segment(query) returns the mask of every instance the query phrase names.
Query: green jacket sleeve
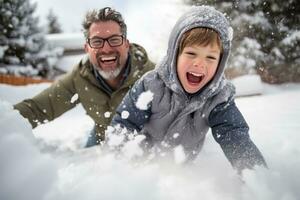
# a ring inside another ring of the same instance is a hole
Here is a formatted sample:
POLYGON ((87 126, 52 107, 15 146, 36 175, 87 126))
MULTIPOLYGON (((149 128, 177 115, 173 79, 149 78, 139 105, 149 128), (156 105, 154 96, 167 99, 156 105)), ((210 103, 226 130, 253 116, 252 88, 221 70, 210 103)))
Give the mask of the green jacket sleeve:
POLYGON ((13 106, 15 109, 19 110, 20 114, 24 117, 28 119, 31 124, 33 128, 42 123, 53 120, 74 107, 78 101, 77 99, 75 102, 71 101, 72 98, 76 92, 73 82, 73 78, 76 74, 75 69, 72 73, 68 74, 61 79, 55 82, 48 88, 43 91, 31 99, 27 99, 13 106))

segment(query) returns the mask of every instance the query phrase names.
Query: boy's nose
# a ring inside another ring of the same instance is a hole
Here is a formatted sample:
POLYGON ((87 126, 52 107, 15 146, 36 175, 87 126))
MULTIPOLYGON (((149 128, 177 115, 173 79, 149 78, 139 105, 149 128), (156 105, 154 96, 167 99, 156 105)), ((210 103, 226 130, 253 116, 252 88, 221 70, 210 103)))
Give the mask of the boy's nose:
POLYGON ((199 67, 203 68, 205 63, 204 62, 203 60, 198 60, 194 62, 193 67, 195 67, 199 68, 199 67))

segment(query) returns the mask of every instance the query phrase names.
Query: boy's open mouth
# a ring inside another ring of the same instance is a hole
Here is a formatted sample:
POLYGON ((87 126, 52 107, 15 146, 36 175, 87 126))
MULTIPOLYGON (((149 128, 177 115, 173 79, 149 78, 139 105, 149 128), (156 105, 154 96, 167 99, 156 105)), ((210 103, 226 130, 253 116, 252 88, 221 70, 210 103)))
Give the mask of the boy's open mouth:
POLYGON ((204 78, 204 74, 200 73, 200 74, 192 72, 187 72, 186 75, 188 82, 192 84, 199 84, 204 78))

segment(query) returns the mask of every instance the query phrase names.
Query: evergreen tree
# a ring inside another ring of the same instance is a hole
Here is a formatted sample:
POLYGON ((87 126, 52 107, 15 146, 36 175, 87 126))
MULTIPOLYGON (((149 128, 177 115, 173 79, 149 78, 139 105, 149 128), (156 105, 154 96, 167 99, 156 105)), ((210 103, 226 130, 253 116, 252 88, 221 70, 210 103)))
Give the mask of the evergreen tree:
POLYGON ((50 9, 48 15, 47 14, 48 26, 48 31, 47 31, 49 34, 60 33, 62 32, 61 28, 56 15, 54 13, 52 9, 50 9))
POLYGON ((248 72, 254 69, 260 74, 263 80, 271 83, 296 82, 300 82, 300 23, 300 4, 295 0, 290 0, 284 3, 278 0, 224 0, 185 0, 190 4, 202 4, 211 5, 226 13, 229 17, 234 30, 232 55, 229 61, 229 69, 237 69, 248 72))
POLYGON ((51 67, 49 64, 48 59, 58 56, 58 52, 52 52, 46 49, 44 34, 38 26, 38 18, 33 15, 36 8, 36 4, 32 4, 27 0, 0 0, 0 73, 19 74, 29 76, 46 76, 51 67))

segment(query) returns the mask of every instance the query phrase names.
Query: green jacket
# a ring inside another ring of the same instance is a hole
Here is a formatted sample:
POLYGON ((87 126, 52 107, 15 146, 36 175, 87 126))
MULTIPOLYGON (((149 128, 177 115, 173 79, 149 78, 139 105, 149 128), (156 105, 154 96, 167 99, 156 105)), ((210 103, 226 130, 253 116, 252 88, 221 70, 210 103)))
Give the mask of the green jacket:
POLYGON ((89 59, 83 59, 75 67, 73 71, 67 74, 62 78, 55 82, 49 87, 31 99, 27 99, 15 105, 14 108, 19 110, 20 114, 29 120, 33 128, 42 123, 53 120, 69 110, 75 107, 76 104, 81 103, 89 116, 94 120, 96 133, 102 139, 104 139, 104 131, 111 121, 111 117, 115 114, 116 109, 126 93, 141 76, 148 71, 154 68, 154 64, 149 60, 146 52, 142 47, 135 44, 130 44, 130 55, 128 64, 130 67, 130 71, 122 86, 118 89, 110 93, 105 90, 103 85, 95 76, 92 65, 90 64, 89 59))

